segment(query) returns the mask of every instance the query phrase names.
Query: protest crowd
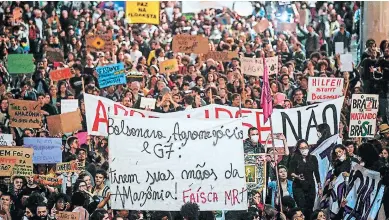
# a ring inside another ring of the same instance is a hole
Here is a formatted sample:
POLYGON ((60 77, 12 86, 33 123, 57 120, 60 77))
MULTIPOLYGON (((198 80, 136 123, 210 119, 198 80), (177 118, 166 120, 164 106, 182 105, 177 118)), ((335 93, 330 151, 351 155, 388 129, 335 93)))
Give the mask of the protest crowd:
POLYGON ((112 2, 2 1, 0 10, 0 220, 89 220, 179 220, 265 220, 389 219, 389 140, 389 39, 360 39, 361 2, 237 2, 232 9, 207 2, 112 2), (185 150, 188 157, 179 163, 177 158, 176 153, 185 150), (189 170, 189 162, 192 168, 209 170, 198 172, 189 170), (231 170, 219 172, 218 168, 225 165, 231 170), (363 52, 355 55, 356 47, 363 48, 363 52), (167 141, 164 132, 173 132, 167 141))

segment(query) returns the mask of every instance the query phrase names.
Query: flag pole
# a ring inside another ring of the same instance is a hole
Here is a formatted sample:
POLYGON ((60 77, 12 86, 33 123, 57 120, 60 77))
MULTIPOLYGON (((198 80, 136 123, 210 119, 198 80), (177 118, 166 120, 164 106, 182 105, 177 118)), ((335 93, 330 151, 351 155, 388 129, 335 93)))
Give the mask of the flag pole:
POLYGON ((278 161, 276 159, 276 152, 274 140, 272 120, 271 114, 269 118, 270 124, 271 138, 273 151, 273 155, 275 162, 276 173, 277 187, 277 192, 279 196, 280 213, 281 211, 282 213, 282 196, 280 192, 281 192, 280 188, 281 186, 279 181, 278 170, 278 161))

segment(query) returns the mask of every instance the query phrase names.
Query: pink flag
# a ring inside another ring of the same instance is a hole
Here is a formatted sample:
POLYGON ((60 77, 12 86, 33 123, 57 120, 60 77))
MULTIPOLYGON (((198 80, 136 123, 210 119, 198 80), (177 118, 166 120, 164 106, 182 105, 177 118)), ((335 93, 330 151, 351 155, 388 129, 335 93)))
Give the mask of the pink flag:
POLYGON ((265 57, 263 63, 264 68, 263 81, 261 97, 261 106, 263 110, 264 119, 264 123, 266 123, 271 115, 273 110, 272 102, 272 98, 270 88, 269 80, 268 69, 266 64, 265 57))

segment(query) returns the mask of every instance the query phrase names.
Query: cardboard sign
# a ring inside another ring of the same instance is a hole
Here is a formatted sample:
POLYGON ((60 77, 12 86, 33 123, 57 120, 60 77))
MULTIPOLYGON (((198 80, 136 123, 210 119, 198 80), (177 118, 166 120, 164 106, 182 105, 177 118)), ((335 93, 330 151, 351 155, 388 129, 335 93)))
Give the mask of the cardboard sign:
POLYGON ((304 25, 309 23, 309 19, 308 17, 307 10, 305 9, 303 9, 299 11, 299 22, 300 26, 304 26, 304 25))
POLYGON ((15 164, 14 168, 13 166, 12 176, 32 176, 33 174, 33 165, 32 163, 30 164, 15 164))
POLYGON ((127 1, 126 4, 126 17, 128 21, 128 23, 133 24, 152 24, 159 25, 160 23, 160 2, 158 1, 127 1))
POLYGON ((294 23, 278 23, 277 26, 277 31, 282 32, 283 32, 283 31, 292 33, 296 32, 296 24, 294 23))
POLYGON ((208 39, 204 37, 200 36, 195 36, 183 34, 184 35, 175 35, 173 38, 173 52, 189 53, 202 54, 207 54, 209 50, 208 39))
POLYGON ((36 101, 26 101, 22 100, 10 99, 9 102, 10 125, 12 127, 29 128, 41 128, 42 121, 41 108, 40 104, 36 101))
POLYGON ((64 62, 64 55, 63 50, 62 50, 58 48, 47 48, 46 50, 45 48, 46 54, 46 56, 49 62, 49 63, 60 62, 64 62))
POLYGON ((97 66, 96 70, 98 74, 98 81, 100 88, 103 88, 108 87, 114 85, 126 84, 126 76, 124 72, 125 72, 124 65, 123 63, 117 63, 119 64, 114 64, 98 67, 97 66))
POLYGON ((59 81, 65 79, 69 79, 73 76, 72 75, 70 68, 62 68, 64 69, 51 70, 49 74, 50 74, 50 79, 52 79, 54 81, 59 81))
POLYGON ((12 134, 0 134, 0 146, 12 146, 13 141, 13 137, 12 134))
POLYGON ((243 57, 239 60, 241 61, 242 70, 243 74, 247 75, 258 76, 262 76, 264 71, 263 60, 263 58, 251 58, 243 57))
POLYGON ((38 183, 43 185, 54 186, 58 186, 62 184, 62 179, 57 177, 46 175, 35 175, 34 177, 34 181, 38 183))
POLYGON ((77 111, 78 107, 79 109, 78 100, 76 99, 61 99, 61 114, 71 112, 77 111))
POLYGON ((349 133, 349 138, 356 137, 373 137, 376 133, 376 120, 378 112, 379 104, 379 96, 371 94, 353 94, 351 104, 350 120, 349 133))
POLYGON ((46 117, 49 130, 49 133, 53 136, 57 135, 60 133, 72 133, 79 130, 82 130, 81 117, 80 111, 78 108, 77 111, 64 113, 59 115, 48 116, 46 117))
POLYGON ((156 99, 152 98, 141 97, 141 99, 140 108, 144 108, 155 109, 156 99))
POLYGON ((32 167, 33 149, 29 148, 17 147, 0 147, 0 176, 11 176, 12 172, 15 167, 16 166, 21 167, 26 166, 24 167, 29 167, 32 172, 32 167))
POLYGON ((179 70, 178 65, 177 59, 169 59, 164 61, 159 64, 160 66, 160 72, 163 73, 170 73, 177 72, 179 70))
POLYGON ((307 101, 314 102, 323 102, 339 98, 339 97, 343 96, 343 92, 342 91, 344 84, 344 79, 342 78, 317 77, 316 77, 309 77, 308 80, 308 88, 307 101))
POLYGON ((230 62, 232 58, 238 57, 238 53, 234 51, 235 52, 230 51, 226 52, 218 51, 209 51, 206 55, 205 53, 203 57, 204 61, 205 61, 209 59, 212 59, 216 61, 223 62, 230 62))
POLYGON ((276 57, 269 57, 264 60, 266 60, 266 64, 269 72, 269 75, 277 74, 278 72, 279 65, 277 64, 279 64, 278 60, 278 56, 274 56, 276 57))
POLYGON ((14 22, 17 23, 23 20, 22 19, 23 12, 22 8, 18 7, 15 7, 12 12, 12 17, 14 22))
POLYGON ((62 152, 61 148, 62 146, 62 142, 61 138, 53 138, 31 137, 24 137, 23 141, 25 146, 34 149, 33 162, 35 164, 52 164, 61 163, 62 161, 62 152))
POLYGON ((63 173, 78 172, 83 170, 83 167, 80 167, 78 163, 76 161, 72 161, 70 162, 62 163, 58 163, 56 166, 56 172, 59 173, 63 173))
POLYGON ((109 136, 110 168, 113 176, 132 175, 134 181, 118 181, 112 180, 110 187, 114 189, 117 194, 142 192, 148 189, 161 196, 152 199, 131 201, 126 199, 115 199, 113 195, 110 200, 112 209, 157 210, 164 210, 168 211, 179 210, 182 205, 190 201, 194 188, 196 193, 203 194, 206 200, 196 199, 192 196, 192 201, 196 200, 202 211, 219 210, 247 210, 247 193, 244 175, 243 127, 240 119, 211 120, 180 118, 164 118, 156 119, 113 116, 110 126, 114 129, 118 126, 130 127, 135 131, 147 131, 159 133, 159 137, 151 135, 146 137, 134 134, 125 135, 119 132, 113 132, 109 136), (186 139, 174 138, 175 131, 181 134, 199 134, 186 139), (164 145, 169 142, 168 146, 178 150, 174 152, 161 154, 164 145), (155 146, 156 153, 141 152, 145 147, 149 148, 155 146), (239 194, 238 202, 231 196, 233 192, 239 194), (154 176, 165 176, 164 181, 158 181, 154 176), (131 147, 122 144, 131 142, 131 147), (239 173, 239 177, 234 177, 233 173, 239 173), (206 177, 202 178, 204 171, 206 177), (218 155, 217 161, 214 156, 218 155))
POLYGON ((104 51, 102 52, 108 51, 112 51, 112 49, 114 45, 114 43, 112 39, 112 34, 102 34, 97 36, 91 35, 87 35, 86 38, 86 48, 88 52, 93 52, 104 51))
POLYGON ((17 157, 10 157, 6 156, 4 157, 0 157, 0 176, 11 176, 12 171, 14 166, 18 161, 17 157))
POLYGON ((253 27, 256 33, 261 33, 265 31, 269 26, 269 21, 267 19, 263 19, 259 22, 253 27))
POLYGON ((8 57, 8 72, 11 74, 24 74, 33 73, 35 70, 35 66, 33 62, 33 54, 9 54, 8 57))

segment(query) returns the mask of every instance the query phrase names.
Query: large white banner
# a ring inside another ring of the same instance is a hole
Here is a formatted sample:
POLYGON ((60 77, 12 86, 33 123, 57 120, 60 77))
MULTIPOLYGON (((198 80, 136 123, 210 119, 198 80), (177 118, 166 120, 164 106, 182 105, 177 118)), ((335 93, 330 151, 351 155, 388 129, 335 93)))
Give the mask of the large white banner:
POLYGON ((349 133, 349 137, 373 137, 376 133, 376 117, 377 119, 379 100, 378 101, 379 95, 369 94, 353 94, 352 99, 351 105, 349 133))
POLYGON ((244 163, 242 122, 238 119, 215 120, 166 118, 153 119, 145 118, 113 116, 110 120, 109 135, 110 168, 111 204, 113 209, 140 210, 161 210, 178 211, 183 204, 189 202, 198 203, 201 211, 212 210, 246 210, 248 206, 244 163))
MULTIPOLYGON (((108 120, 108 110, 114 115, 125 116, 132 116, 148 118, 194 118, 211 119, 234 118, 238 118, 242 115, 245 139, 247 136, 247 130, 251 127, 258 127, 260 141, 264 144, 270 132, 270 123, 263 124, 263 114, 262 109, 251 109, 234 107, 218 105, 208 105, 204 107, 183 111, 165 114, 137 109, 127 108, 120 104, 111 100, 102 97, 85 94, 85 106, 88 134, 93 135, 107 136, 108 120)), ((272 116, 274 133, 283 133, 287 139, 288 146, 294 146, 299 139, 303 139, 307 140, 309 144, 314 144, 318 141, 316 126, 325 122, 330 126, 332 134, 337 134, 340 118, 340 114, 343 103, 343 97, 334 100, 304 107, 282 110, 274 109, 272 116)))
POLYGON ((362 219, 371 220, 375 219, 381 206, 384 189, 384 185, 382 185, 381 180, 380 173, 375 171, 369 170, 358 164, 353 162, 352 165, 352 170, 350 175, 349 182, 346 199, 347 202, 345 207, 344 218, 342 219, 353 220, 358 220, 362 219))
POLYGON ((314 102, 323 102, 339 98, 339 97, 343 96, 343 92, 344 80, 343 78, 339 78, 319 77, 309 77, 308 80, 308 88, 307 101, 314 102))

